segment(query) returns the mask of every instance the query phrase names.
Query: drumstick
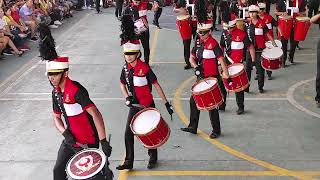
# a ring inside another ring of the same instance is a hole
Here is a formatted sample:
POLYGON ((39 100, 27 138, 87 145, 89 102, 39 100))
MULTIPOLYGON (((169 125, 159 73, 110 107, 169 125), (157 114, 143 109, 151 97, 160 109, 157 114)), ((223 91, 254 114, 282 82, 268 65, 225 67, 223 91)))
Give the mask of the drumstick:
POLYGON ((132 104, 133 107, 144 109, 146 107, 140 104, 132 104))
POLYGON ((234 62, 227 54, 226 52, 225 55, 228 61, 232 64, 234 64, 234 62))
POLYGON ((77 142, 76 141, 76 145, 80 146, 81 148, 86 149, 88 148, 88 145, 86 144, 84 144, 77 142))

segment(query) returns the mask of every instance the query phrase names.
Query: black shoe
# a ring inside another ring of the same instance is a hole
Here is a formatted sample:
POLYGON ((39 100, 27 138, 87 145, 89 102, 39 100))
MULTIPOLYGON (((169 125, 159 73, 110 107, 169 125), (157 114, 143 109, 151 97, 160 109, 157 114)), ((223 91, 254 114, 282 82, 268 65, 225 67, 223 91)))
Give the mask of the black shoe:
POLYGON ((258 80, 258 76, 257 77, 256 75, 255 80, 258 80))
POLYGON ((268 76, 268 80, 272 80, 272 77, 270 76, 268 76))
POLYGON ((289 62, 292 64, 294 64, 293 58, 289 58, 289 62))
POLYGON ((194 134, 197 134, 197 130, 190 127, 185 127, 187 128, 180 128, 182 131, 187 132, 194 134))
POLYGON ((244 108, 240 108, 236 111, 237 115, 240 115, 244 113, 244 108))
POLYGON ((133 164, 128 164, 124 163, 123 165, 120 165, 115 168, 118 170, 122 170, 129 169, 129 170, 133 168, 133 164))
POLYGON ((212 139, 215 139, 219 137, 220 135, 220 134, 213 132, 212 132, 209 137, 212 139))
POLYGON ((264 90, 263 89, 259 89, 259 91, 260 93, 264 93, 264 90))
POLYGON ((156 167, 157 162, 150 162, 150 160, 147 166, 148 169, 152 169, 156 167))
POLYGON ((247 87, 244 91, 247 93, 249 93, 249 87, 247 87))
POLYGON ((320 107, 320 101, 316 101, 316 104, 319 109, 320 107))
POLYGON ((192 68, 191 65, 187 65, 183 67, 185 68, 183 69, 187 70, 192 68))

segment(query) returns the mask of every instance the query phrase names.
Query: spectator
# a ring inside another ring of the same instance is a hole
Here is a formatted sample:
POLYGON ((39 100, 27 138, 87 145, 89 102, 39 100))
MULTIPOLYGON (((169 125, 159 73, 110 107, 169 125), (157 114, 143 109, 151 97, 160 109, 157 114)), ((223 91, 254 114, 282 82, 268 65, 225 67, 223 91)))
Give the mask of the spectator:
POLYGON ((19 13, 20 16, 23 21, 31 30, 31 40, 33 41, 37 41, 37 38, 35 36, 35 31, 38 25, 36 18, 33 13, 33 0, 27 0, 27 2, 20 8, 19 13))

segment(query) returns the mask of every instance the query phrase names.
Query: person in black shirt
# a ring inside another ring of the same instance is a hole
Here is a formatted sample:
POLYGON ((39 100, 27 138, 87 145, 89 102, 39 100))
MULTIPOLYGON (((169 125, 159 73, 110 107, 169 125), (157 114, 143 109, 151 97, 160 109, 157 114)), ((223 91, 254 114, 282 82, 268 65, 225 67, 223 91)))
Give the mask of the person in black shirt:
MULTIPOLYGON (((317 65, 316 82, 316 95, 315 100, 318 108, 319 107, 320 109, 320 40, 318 40, 317 47, 317 65)), ((316 24, 320 24, 320 13, 316 15, 311 18, 311 22, 316 24)))

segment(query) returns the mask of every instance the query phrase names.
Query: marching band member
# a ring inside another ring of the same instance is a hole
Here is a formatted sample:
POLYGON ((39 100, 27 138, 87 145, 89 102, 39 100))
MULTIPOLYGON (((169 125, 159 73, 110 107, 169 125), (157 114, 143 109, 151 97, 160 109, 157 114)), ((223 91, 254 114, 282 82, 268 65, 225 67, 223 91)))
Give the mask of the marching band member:
MULTIPOLYGON (((269 31, 268 33, 270 34, 272 38, 274 38, 273 27, 277 27, 277 21, 269 14, 265 11, 266 9, 266 4, 264 3, 259 3, 258 5, 260 9, 259 16, 264 22, 267 26, 269 31)), ((268 78, 268 80, 271 80, 272 78, 272 71, 266 70, 268 78)), ((268 36, 265 37, 266 41, 269 41, 268 36)))
MULTIPOLYGON (((223 59, 223 54, 221 49, 218 43, 211 34, 212 22, 207 20, 207 15, 204 0, 197 0, 195 7, 198 21, 197 32, 200 37, 200 42, 194 46, 190 59, 190 63, 195 69, 195 73, 199 79, 210 77, 214 77, 218 79, 219 85, 221 90, 224 95, 224 101, 225 99, 226 91, 222 82, 218 69, 218 60, 220 63, 223 71, 222 75, 230 80, 228 72, 227 67, 223 59)), ((190 102, 190 121, 188 127, 180 129, 183 131, 188 132, 195 134, 197 133, 200 112, 197 108, 196 103, 191 95, 190 102)), ((219 113, 217 108, 209 111, 209 115, 211 123, 213 129, 210 135, 211 139, 219 137, 221 133, 219 113)), ((223 107, 225 109, 225 103, 223 107)))
POLYGON ((184 48, 184 57, 186 65, 184 68, 185 69, 190 69, 191 67, 189 60, 190 54, 190 50, 192 31, 192 26, 190 16, 188 11, 186 8, 186 1, 184 0, 180 0, 175 2, 175 6, 173 10, 174 12, 178 14, 177 17, 176 23, 182 39, 184 48))
MULTIPOLYGON (((266 48, 265 43, 265 36, 267 36, 272 42, 273 46, 276 46, 276 44, 271 36, 268 32, 268 28, 264 22, 258 17, 259 7, 255 5, 250 5, 249 8, 249 14, 250 18, 248 22, 246 24, 246 31, 248 35, 249 39, 253 44, 255 48, 255 60, 252 59, 247 56, 246 68, 248 75, 249 82, 251 78, 252 62, 255 61, 255 65, 258 72, 258 84, 259 92, 262 93, 264 92, 263 85, 264 87, 265 70, 262 68, 261 63, 261 54, 263 49, 266 48)), ((246 90, 246 92, 249 92, 249 86, 246 90)))
MULTIPOLYGON (((247 47, 249 51, 251 56, 251 59, 255 60, 255 50, 253 45, 250 41, 246 33, 236 27, 236 20, 233 20, 228 22, 228 30, 223 32, 221 36, 220 45, 224 50, 227 56, 228 56, 227 60, 229 58, 234 62, 227 61, 228 64, 235 63, 243 63, 247 47)), ((237 114, 239 115, 244 113, 244 91, 240 91, 242 92, 237 92, 235 93, 236 97, 236 101, 238 106, 237 114)))
POLYGON ((53 88, 52 94, 54 123, 56 128, 65 138, 61 144, 53 171, 53 180, 67 180, 66 170, 66 164, 75 153, 80 150, 79 143, 88 145, 88 147, 95 148, 99 148, 99 143, 100 141, 104 153, 108 158, 111 154, 112 148, 106 138, 105 126, 103 121, 103 117, 95 105, 90 98, 87 90, 79 83, 70 79, 68 75, 69 71, 68 57, 58 57, 58 56, 55 50, 55 44, 49 28, 47 26, 40 24, 39 28, 40 34, 40 41, 39 46, 40 56, 46 61, 46 73, 53 88), (61 116, 63 116, 66 126, 64 124, 61 116))
MULTIPOLYGON (((317 65, 316 82, 316 95, 315 100, 318 108, 319 107, 320 109, 320 40, 318 40, 317 49, 317 65)), ((311 18, 310 21, 313 23, 318 24, 320 25, 320 13, 316 15, 311 18)))
POLYGON ((138 37, 140 40, 144 50, 144 57, 145 63, 149 65, 150 48, 149 43, 150 35, 149 31, 149 27, 147 19, 147 11, 150 10, 154 11, 157 9, 157 5, 158 6, 156 2, 154 4, 147 2, 141 2, 141 0, 132 0, 132 3, 131 3, 125 8, 124 13, 127 14, 132 14, 133 18, 135 22, 136 29, 139 36, 138 37))
MULTIPOLYGON (((122 44, 124 53, 124 57, 126 62, 122 70, 120 78, 120 85, 121 91, 124 96, 126 100, 126 105, 130 108, 129 111, 125 131, 125 141, 126 155, 125 160, 123 164, 117 167, 118 170, 131 169, 133 168, 134 156, 134 135, 130 128, 130 124, 133 117, 140 110, 142 110, 135 106, 150 107, 155 107, 155 105, 151 91, 152 91, 152 85, 154 86, 157 92, 164 102, 167 110, 170 115, 174 114, 173 113, 173 109, 171 105, 167 100, 165 95, 162 89, 157 80, 157 78, 150 67, 140 59, 141 55, 140 48, 140 43, 135 34, 134 33, 134 24, 130 15, 124 14, 122 19, 122 23, 121 28, 123 32, 120 36, 122 40, 122 44)), ((148 149, 148 154, 150 157, 149 162, 147 168, 151 169, 155 167, 157 163, 158 157, 157 153, 157 149, 148 149)))
MULTIPOLYGON (((294 19, 298 16, 305 16, 306 14, 306 9, 307 1, 305 0, 278 0, 277 2, 275 15, 280 16, 293 16, 294 19)), ((294 59, 295 49, 296 49, 299 42, 294 40, 294 28, 292 28, 290 38, 290 43, 289 62, 294 65, 294 59)), ((287 53, 288 39, 286 39, 283 35, 282 37, 282 33, 280 30, 279 34, 281 38, 283 52, 284 56, 283 67, 286 67, 285 64, 287 57, 287 53)))

